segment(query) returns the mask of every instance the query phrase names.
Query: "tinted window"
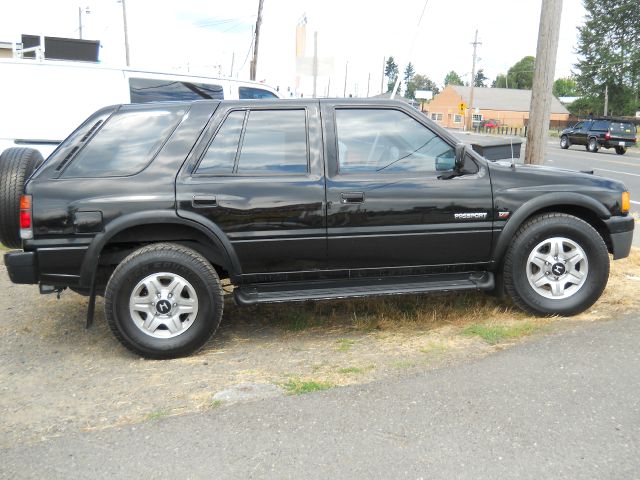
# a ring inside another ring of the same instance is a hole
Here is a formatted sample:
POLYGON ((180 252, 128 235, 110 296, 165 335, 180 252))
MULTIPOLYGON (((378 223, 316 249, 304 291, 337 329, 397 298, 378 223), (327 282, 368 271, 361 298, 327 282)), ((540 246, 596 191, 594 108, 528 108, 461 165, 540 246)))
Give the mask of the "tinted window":
POLYGON ((190 101, 206 99, 224 99, 222 86, 214 84, 208 84, 183 81, 156 79, 134 78, 130 78, 129 83, 130 87, 131 103, 143 103, 165 101, 190 101))
POLYGON ((267 173, 302 174, 307 172, 307 150, 306 119, 305 110, 253 110, 249 114, 241 148, 237 169, 237 173, 267 173))
POLYGON ((236 111, 230 113, 216 134, 198 168, 196 173, 212 174, 213 173, 232 173, 245 114, 245 111, 236 111))
POLYGON ((591 130, 602 130, 604 131, 608 130, 609 126, 609 122, 605 121, 595 121, 592 126, 591 130))
POLYGON ((186 110, 179 108, 165 108, 160 110, 144 111, 125 111, 114 114, 96 135, 80 152, 64 172, 64 176, 69 177, 121 176, 133 174, 141 170, 148 164, 183 116, 186 110))
POLYGON ((612 122, 610 128, 611 132, 623 134, 632 134, 636 132, 636 128, 633 124, 627 123, 616 123, 612 122))
POLYGON ((339 171, 343 174, 366 172, 371 173, 436 172, 436 157, 440 160, 454 158, 453 148, 430 130, 412 118, 400 111, 378 109, 338 109, 336 113, 338 143, 339 171))
POLYGON ((271 92, 263 89, 250 87, 239 87, 239 99, 274 99, 278 97, 271 92))
POLYGON ((583 121, 578 123, 572 128, 577 129, 582 129, 584 125, 583 121))

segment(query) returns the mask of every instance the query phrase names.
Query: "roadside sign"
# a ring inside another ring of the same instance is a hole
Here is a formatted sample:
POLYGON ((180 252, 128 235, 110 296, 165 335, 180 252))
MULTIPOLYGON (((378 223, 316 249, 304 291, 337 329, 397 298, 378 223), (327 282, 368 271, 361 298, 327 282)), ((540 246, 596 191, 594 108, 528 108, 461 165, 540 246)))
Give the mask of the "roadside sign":
POLYGON ((464 102, 460 102, 462 103, 459 103, 459 112, 460 114, 464 114, 467 107, 467 106, 464 102))

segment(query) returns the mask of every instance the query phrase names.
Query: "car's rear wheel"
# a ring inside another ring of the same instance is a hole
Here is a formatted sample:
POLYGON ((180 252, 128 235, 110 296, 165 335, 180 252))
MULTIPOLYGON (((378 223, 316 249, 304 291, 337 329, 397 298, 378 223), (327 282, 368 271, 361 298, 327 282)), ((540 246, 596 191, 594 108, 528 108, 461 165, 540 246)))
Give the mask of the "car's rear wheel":
POLYGON ((620 146, 616 146, 615 149, 616 154, 621 155, 625 154, 627 150, 626 147, 620 146))
POLYGON ((191 354, 201 348, 216 331, 221 320, 223 308, 222 289, 216 271, 208 261, 194 250, 176 244, 162 243, 141 248, 124 259, 114 271, 107 285, 105 295, 105 310, 108 323, 113 333, 124 346, 135 353, 145 357, 158 359, 179 357, 191 354))
POLYGON ((27 148, 9 148, 0 154, 0 242, 9 248, 20 248, 22 244, 20 237, 20 224, 19 220, 20 208, 20 198, 24 191, 25 182, 33 172, 44 160, 41 154, 38 150, 27 148))
POLYGON ((568 149, 570 146, 570 142, 567 136, 568 135, 562 135, 560 139, 560 145, 562 149, 568 149))
POLYGON ((588 151, 596 154, 599 148, 596 138, 591 138, 588 140, 587 149, 588 151))
POLYGON ((522 226, 514 238, 505 258, 504 269, 504 287, 518 306, 524 310, 539 315, 575 315, 589 308, 600 297, 607 283, 609 271, 609 255, 604 241, 593 227, 579 218, 566 214, 552 213, 534 217, 522 226))

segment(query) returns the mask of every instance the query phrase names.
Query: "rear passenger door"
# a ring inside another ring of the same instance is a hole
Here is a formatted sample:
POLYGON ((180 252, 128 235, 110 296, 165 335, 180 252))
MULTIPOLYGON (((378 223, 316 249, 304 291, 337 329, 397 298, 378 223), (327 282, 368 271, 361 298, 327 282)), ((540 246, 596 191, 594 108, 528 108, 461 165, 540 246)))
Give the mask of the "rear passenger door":
POLYGON ((453 264, 470 265, 489 261, 492 232, 492 199, 490 179, 486 168, 468 157, 464 174, 453 178, 438 170, 454 164, 454 142, 444 138, 421 121, 421 114, 403 110, 398 107, 340 105, 322 102, 328 163, 327 182, 327 222, 329 267, 335 269, 361 269, 429 266, 431 270, 446 269, 453 264))
POLYGON ((274 274, 293 271, 311 271, 326 268, 326 230, 324 176, 318 102, 257 102, 237 101, 221 103, 177 181, 178 214, 219 230, 230 242, 239 260, 243 273, 253 275, 258 282, 261 274, 274 274))

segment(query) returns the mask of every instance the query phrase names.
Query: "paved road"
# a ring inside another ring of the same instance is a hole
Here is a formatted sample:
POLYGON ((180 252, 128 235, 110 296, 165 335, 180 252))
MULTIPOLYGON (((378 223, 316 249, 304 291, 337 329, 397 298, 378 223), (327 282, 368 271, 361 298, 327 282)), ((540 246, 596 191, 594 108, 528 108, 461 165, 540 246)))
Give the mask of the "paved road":
POLYGON ((275 478, 345 478, 474 479, 517 478, 521 479, 560 478, 628 479, 640 477, 640 325, 635 314, 614 321, 582 324, 526 343, 485 358, 457 366, 357 387, 342 388, 304 396, 269 399, 247 404, 226 406, 209 412, 147 422, 142 425, 67 436, 30 446, 22 444, 0 452, 0 477, 14 479, 25 478, 275 478))

